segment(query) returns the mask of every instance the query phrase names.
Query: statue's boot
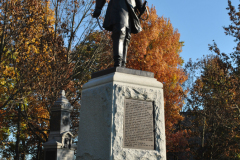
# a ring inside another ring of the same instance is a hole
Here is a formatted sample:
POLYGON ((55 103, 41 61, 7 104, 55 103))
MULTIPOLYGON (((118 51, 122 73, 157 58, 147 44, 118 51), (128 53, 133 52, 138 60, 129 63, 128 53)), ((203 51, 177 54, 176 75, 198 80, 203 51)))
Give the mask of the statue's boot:
POLYGON ((114 63, 114 67, 121 67, 122 63, 123 55, 124 46, 124 42, 126 34, 126 27, 124 27, 120 29, 118 27, 114 27, 113 30, 112 34, 113 46, 113 53, 114 63))
POLYGON ((124 41, 123 55, 122 62, 121 66, 124 67, 126 67, 127 59, 127 54, 128 46, 130 42, 131 37, 131 33, 129 32, 127 32, 126 35, 127 35, 124 41))

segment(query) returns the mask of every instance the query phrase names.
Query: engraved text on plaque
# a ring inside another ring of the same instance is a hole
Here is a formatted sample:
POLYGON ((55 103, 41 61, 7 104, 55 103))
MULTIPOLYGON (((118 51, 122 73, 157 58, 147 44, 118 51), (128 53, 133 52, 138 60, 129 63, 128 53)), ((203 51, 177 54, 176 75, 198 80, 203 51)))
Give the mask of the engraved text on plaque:
POLYGON ((153 103, 154 102, 129 99, 125 99, 125 105, 124 112, 125 112, 124 119, 124 129, 123 138, 124 144, 123 142, 123 147, 128 148, 143 149, 154 150, 154 134, 153 107, 153 103))

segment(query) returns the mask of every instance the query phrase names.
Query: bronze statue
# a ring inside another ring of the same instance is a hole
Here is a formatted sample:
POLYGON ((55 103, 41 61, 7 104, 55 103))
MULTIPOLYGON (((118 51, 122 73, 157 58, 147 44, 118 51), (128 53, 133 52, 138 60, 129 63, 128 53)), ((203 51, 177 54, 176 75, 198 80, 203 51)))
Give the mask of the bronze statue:
MULTIPOLYGON (((113 49, 114 67, 125 67, 126 65, 127 49, 130 41, 131 35, 131 33, 135 33, 134 34, 138 33, 142 30, 139 19, 142 14, 146 11, 146 0, 143 6, 142 1, 143 0, 110 0, 107 10, 103 26, 106 30, 111 31, 112 31, 113 49), (137 16, 136 12, 140 13, 137 16)), ((93 16, 94 18, 98 18, 101 13, 101 11, 106 1, 107 0, 96 0, 96 4, 95 9, 93 16)))

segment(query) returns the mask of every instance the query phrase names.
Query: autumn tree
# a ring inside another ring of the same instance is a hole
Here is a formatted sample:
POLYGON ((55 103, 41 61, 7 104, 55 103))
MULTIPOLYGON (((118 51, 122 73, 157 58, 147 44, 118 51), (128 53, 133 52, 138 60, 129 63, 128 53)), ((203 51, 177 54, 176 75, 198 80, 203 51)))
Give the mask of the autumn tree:
POLYGON ((194 130, 196 136, 199 138, 198 147, 194 148, 194 154, 197 159, 240 159, 239 150, 240 137, 239 132, 240 125, 239 115, 240 117, 239 98, 239 66, 240 62, 239 55, 239 39, 240 41, 239 32, 240 29, 239 24, 239 9, 237 12, 234 6, 233 7, 230 0, 229 0, 227 9, 229 12, 230 19, 232 23, 227 27, 224 28, 226 34, 234 37, 237 44, 232 53, 228 54, 222 53, 214 41, 214 45, 210 45, 209 49, 215 53, 215 55, 208 56, 194 63, 189 61, 186 68, 189 74, 193 75, 194 73, 191 89, 189 93, 188 104, 189 109, 191 109, 195 118, 193 122, 192 130, 194 130))
POLYGON ((238 81, 233 73, 231 73, 231 69, 227 65, 219 56, 210 56, 203 59, 194 66, 197 67, 201 67, 202 72, 200 76, 195 80, 193 88, 190 90, 190 94, 191 98, 189 100, 188 105, 194 114, 195 118, 192 123, 193 124, 192 129, 195 133, 195 136, 199 137, 199 140, 197 150, 192 150, 197 159, 238 159, 239 154, 239 147, 238 145, 240 140, 239 135, 239 113, 238 105, 239 103, 237 98, 238 94, 238 81))
MULTIPOLYGON (((24 158, 28 151, 26 146, 30 146, 33 147, 39 145, 47 140, 49 115, 49 109, 50 105, 55 98, 50 102, 46 103, 46 94, 41 94, 47 92, 54 96, 53 91, 49 90, 49 86, 59 86, 59 91, 64 82, 68 85, 69 81, 56 82, 52 85, 53 80, 57 78, 68 77, 64 69, 69 70, 69 67, 60 62, 65 59, 64 53, 64 49, 61 44, 63 41, 59 35, 56 42, 50 41, 53 39, 54 31, 53 25, 54 21, 53 11, 49 9, 50 5, 48 1, 30 0, 32 1, 2 1, 1 6, 1 49, 0 53, 1 57, 1 84, 0 88, 1 94, 0 110, 1 118, 1 122, 0 134, 6 137, 1 136, 1 143, 4 153, 9 154, 6 156, 11 156, 11 151, 15 158, 15 159, 24 158), (52 48, 53 44, 58 45, 58 51, 55 56, 52 56, 52 48), (6 135, 10 136, 10 132, 15 138, 15 143, 7 139, 6 135), (59 72, 65 73, 60 76, 55 76, 59 72), (56 69, 52 72, 54 68, 59 68, 57 73, 56 69), (6 153, 8 149, 10 152, 6 153)), ((41 155, 39 150, 36 155, 37 156, 41 155)), ((47 98, 52 98, 51 95, 47 98)))

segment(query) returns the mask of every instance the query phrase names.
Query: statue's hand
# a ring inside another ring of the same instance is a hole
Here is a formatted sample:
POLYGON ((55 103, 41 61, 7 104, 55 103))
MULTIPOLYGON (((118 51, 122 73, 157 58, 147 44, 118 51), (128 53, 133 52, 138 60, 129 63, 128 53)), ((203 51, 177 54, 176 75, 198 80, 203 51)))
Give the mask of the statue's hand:
POLYGON ((92 14, 93 18, 98 18, 99 17, 101 13, 101 9, 95 9, 93 15, 92 14))

